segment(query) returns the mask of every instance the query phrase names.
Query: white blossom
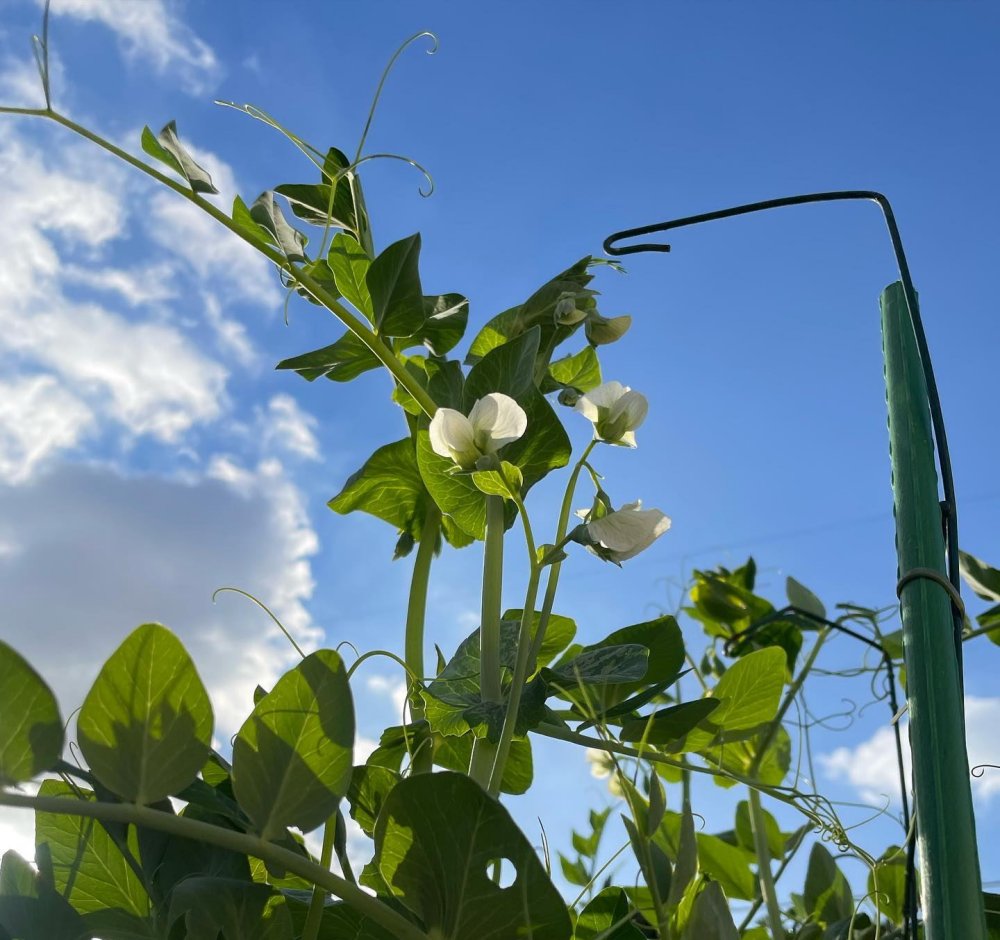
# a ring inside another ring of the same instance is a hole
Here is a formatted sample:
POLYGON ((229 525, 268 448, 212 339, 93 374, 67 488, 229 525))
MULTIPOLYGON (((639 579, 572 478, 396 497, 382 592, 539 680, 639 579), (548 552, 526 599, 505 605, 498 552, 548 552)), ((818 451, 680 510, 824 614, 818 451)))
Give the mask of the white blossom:
POLYGON ((430 443, 435 453, 451 459, 464 469, 472 469, 480 457, 496 453, 503 446, 519 439, 525 432, 527 425, 527 415, 514 399, 500 393, 490 393, 475 403, 467 417, 457 410, 446 408, 438 408, 429 426, 430 443))
POLYGON ((610 381, 595 388, 580 397, 574 408, 594 424, 596 437, 606 442, 632 447, 636 447, 635 431, 644 421, 648 408, 648 402, 645 396, 616 381, 610 381))
POLYGON ((578 513, 586 522, 584 535, 586 547, 601 558, 618 564, 637 555, 651 545, 671 527, 671 519, 658 509, 641 509, 641 500, 625 505, 619 510, 610 512, 598 519, 588 522, 589 512, 578 513))

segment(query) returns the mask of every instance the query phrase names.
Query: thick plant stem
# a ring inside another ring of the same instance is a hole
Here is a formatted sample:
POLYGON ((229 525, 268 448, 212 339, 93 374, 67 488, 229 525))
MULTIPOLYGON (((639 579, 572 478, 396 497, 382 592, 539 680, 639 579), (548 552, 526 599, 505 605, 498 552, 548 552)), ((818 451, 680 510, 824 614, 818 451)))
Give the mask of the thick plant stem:
MULTIPOLYGON (((319 933, 327 891, 315 884, 302 935, 301 940, 317 940, 319 933)), ((320 859, 320 863, 323 868, 329 869, 332 861, 333 848, 336 831, 336 812, 327 821, 325 825, 320 859)))
POLYGON ((286 273, 321 304, 329 310, 353 333, 362 341, 416 401, 428 416, 433 416, 437 406, 424 389, 409 375, 392 349, 367 325, 343 306, 338 300, 274 248, 255 238, 234 222, 227 214, 183 184, 171 178, 86 128, 53 110, 2 108, 0 112, 48 118, 98 146, 167 187, 197 206, 234 234, 252 246, 286 273))
POLYGON ((757 859, 758 875, 761 893, 766 906, 769 925, 774 940, 784 940, 785 933, 782 924, 781 913, 771 869, 771 860, 767 840, 765 819, 760 799, 760 795, 756 790, 751 788, 748 793, 751 825, 757 859))
POLYGON ((430 940, 423 930, 360 888, 301 855, 259 837, 135 804, 107 803, 61 797, 31 796, 0 791, 0 805, 31 809, 35 811, 85 817, 107 822, 122 823, 142 826, 262 859, 301 877, 333 894, 381 925, 399 940, 430 940))
MULTIPOLYGON (((441 527, 441 511, 432 501, 427 510, 422 528, 411 579, 405 634, 404 656, 411 684, 410 709, 413 720, 418 720, 424 717, 424 703, 419 693, 420 683, 426 674, 424 660, 425 622, 429 575, 441 527)), ((412 759, 411 773, 431 772, 433 766, 433 754, 431 742, 427 746, 420 748, 412 759)))
MULTIPOLYGON (((500 623, 503 568, 503 547, 505 524, 504 499, 498 496, 486 496, 486 525, 480 635, 481 648, 480 659, 480 686, 483 702, 502 702, 500 647, 500 623)), ((497 752, 497 745, 479 737, 474 744, 470 766, 470 774, 484 789, 488 788, 497 752)))

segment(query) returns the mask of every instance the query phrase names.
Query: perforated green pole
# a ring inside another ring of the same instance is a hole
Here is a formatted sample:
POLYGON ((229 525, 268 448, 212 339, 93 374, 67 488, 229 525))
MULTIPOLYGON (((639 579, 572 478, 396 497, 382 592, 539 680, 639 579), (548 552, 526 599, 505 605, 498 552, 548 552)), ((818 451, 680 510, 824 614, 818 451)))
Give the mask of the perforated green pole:
POLYGON ((899 574, 902 580, 901 607, 921 887, 925 940, 986 940, 986 932, 967 754, 964 733, 963 700, 955 651, 951 598, 947 588, 944 544, 927 388, 902 285, 895 281, 880 295, 899 574))

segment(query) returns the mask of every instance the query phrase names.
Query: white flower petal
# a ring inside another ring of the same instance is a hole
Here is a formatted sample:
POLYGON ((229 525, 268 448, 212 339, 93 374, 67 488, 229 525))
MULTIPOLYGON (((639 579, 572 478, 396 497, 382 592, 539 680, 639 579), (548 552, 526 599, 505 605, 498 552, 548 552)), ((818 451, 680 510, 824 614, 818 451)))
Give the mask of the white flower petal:
POLYGON ((522 437, 527 427, 527 415, 514 399, 501 393, 491 393, 475 403, 470 413, 469 420, 473 429, 477 445, 486 453, 493 453, 501 447, 522 437))
POLYGON ((639 427, 645 419, 648 411, 648 401, 645 396, 638 392, 627 390, 611 409, 611 421, 617 421, 619 417, 624 416, 626 420, 626 426, 629 431, 633 431, 639 427))
POLYGON ((598 408, 610 408, 627 392, 631 390, 626 386, 616 381, 610 381, 598 386, 586 393, 585 397, 598 408))
POLYGON ((448 408, 439 408, 430 422, 429 433, 431 446, 435 453, 443 457, 447 457, 464 467, 471 465, 480 454, 475 444, 475 435, 473 425, 470 420, 456 410, 448 408))
POLYGON ((589 523, 588 528, 590 535, 605 551, 613 561, 619 562, 629 559, 647 548, 658 538, 670 528, 671 520, 658 509, 641 510, 641 503, 637 502, 625 506, 620 510, 610 513, 601 519, 589 523))

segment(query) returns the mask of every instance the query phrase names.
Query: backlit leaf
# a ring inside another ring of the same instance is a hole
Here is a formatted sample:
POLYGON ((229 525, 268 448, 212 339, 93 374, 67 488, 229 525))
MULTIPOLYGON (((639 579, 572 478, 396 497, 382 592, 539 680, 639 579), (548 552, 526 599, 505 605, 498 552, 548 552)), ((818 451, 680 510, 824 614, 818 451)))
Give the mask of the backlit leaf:
POLYGON ((421 241, 419 233, 389 245, 371 264, 366 275, 366 283, 370 294, 375 325, 380 333, 389 336, 410 336, 423 325, 425 318, 424 302, 419 273, 419 257, 421 241))
POLYGON ((195 193, 217 194, 218 190, 214 185, 208 172, 197 163, 180 143, 176 130, 176 121, 169 121, 158 135, 154 135, 148 126, 143 129, 141 141, 142 148, 147 154, 164 163, 186 180, 195 193))
POLYGON ((209 754, 213 727, 213 714, 207 692, 186 649, 171 632, 159 624, 146 624, 136 629, 107 660, 85 700, 78 719, 79 745, 93 773, 104 786, 125 800, 147 805, 177 793, 194 780, 209 754))
POLYGON ((354 333, 347 331, 339 340, 330 345, 298 356, 283 360, 275 368, 279 370, 294 370, 309 382, 324 376, 334 381, 343 382, 351 381, 358 376, 379 366, 380 362, 371 350, 354 333))
POLYGON ((370 321, 374 318, 371 298, 366 278, 371 262, 363 247, 352 236, 339 232, 332 241, 328 256, 328 263, 333 273, 339 293, 370 321))
POLYGON ((54 695, 44 681, 27 661, 8 645, 0 641, 0 787, 29 780, 53 765, 61 755, 64 737, 62 721, 54 695))
POLYGON ((270 692, 257 704, 237 735, 233 750, 233 788, 239 803, 266 840, 279 837, 289 825, 307 832, 326 821, 348 790, 351 778, 354 737, 354 708, 344 666, 337 652, 325 649, 314 652, 281 677, 270 692))
POLYGON ((550 881, 530 842, 521 834, 504 807, 464 774, 446 772, 413 776, 402 781, 388 797, 375 829, 376 865, 395 895, 406 907, 420 917, 428 933, 443 940, 509 940, 521 936, 541 940, 566 940, 572 931, 565 903, 550 881), (503 889, 490 879, 493 860, 504 858, 515 870, 514 883, 503 889))

